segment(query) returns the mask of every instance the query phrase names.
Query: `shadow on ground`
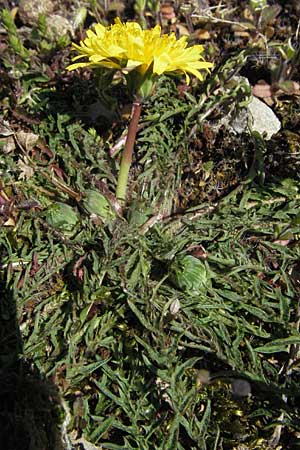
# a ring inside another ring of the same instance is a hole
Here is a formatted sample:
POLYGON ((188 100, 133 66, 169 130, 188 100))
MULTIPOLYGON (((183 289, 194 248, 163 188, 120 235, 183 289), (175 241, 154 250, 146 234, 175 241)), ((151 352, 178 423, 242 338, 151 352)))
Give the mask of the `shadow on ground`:
POLYGON ((10 292, 2 290, 0 286, 0 392, 0 448, 7 450, 62 450, 63 446, 60 434, 59 399, 57 388, 48 381, 43 380, 37 370, 22 360, 22 342, 16 314, 16 306, 10 292))

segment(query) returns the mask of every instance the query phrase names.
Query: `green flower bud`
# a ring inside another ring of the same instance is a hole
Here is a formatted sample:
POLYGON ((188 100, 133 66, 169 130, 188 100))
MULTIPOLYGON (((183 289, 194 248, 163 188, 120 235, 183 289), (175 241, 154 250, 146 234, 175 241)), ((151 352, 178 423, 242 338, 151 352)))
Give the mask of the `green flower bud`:
POLYGON ((103 222, 107 222, 115 217, 115 214, 110 204, 106 198, 99 192, 95 190, 86 190, 85 193, 85 197, 83 201, 83 205, 86 210, 89 214, 95 214, 101 218, 103 222))
POLYGON ((210 286, 210 276, 207 265, 205 263, 191 255, 177 257, 171 266, 171 281, 179 288, 187 292, 194 293, 199 293, 201 289, 210 286))
POLYGON ((70 234, 75 231, 75 227, 78 223, 80 218, 79 214, 74 208, 67 204, 58 202, 49 207, 46 213, 46 221, 53 227, 65 233, 70 234))

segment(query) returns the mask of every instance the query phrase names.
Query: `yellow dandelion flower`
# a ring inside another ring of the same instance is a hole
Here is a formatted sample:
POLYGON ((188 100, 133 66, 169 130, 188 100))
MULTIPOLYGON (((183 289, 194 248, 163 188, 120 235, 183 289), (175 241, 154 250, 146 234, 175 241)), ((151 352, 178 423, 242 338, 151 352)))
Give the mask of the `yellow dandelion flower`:
POLYGON ((67 67, 68 70, 72 70, 82 67, 94 67, 101 66, 113 69, 119 69, 128 74, 133 71, 137 71, 142 77, 147 73, 151 75, 161 75, 164 73, 181 73, 185 74, 187 83, 189 83, 189 74, 192 74, 202 81, 203 77, 200 70, 208 70, 213 67, 212 63, 205 61, 202 55, 203 50, 203 46, 199 45, 187 47, 187 37, 181 37, 178 41, 174 34, 168 35, 161 35, 161 29, 158 25, 150 30, 142 30, 139 24, 132 22, 122 23, 120 19, 116 19, 115 23, 107 28, 100 24, 95 25, 94 30, 87 31, 87 36, 79 45, 73 44, 73 49, 80 53, 73 58, 74 63, 67 67), (74 62, 84 58, 85 62, 74 62))
POLYGON ((116 19, 113 25, 106 27, 100 24, 96 24, 93 30, 87 31, 87 37, 78 45, 73 42, 73 49, 79 54, 72 59, 73 63, 66 68, 70 71, 82 67, 104 67, 115 70, 121 70, 125 75, 129 91, 133 94, 134 99, 129 127, 121 162, 116 191, 116 198, 125 206, 127 187, 127 183, 132 157, 135 139, 142 107, 143 100, 149 96, 153 90, 157 77, 165 73, 180 73, 185 75, 187 84, 190 80, 189 75, 193 75, 203 81, 202 70, 208 71, 212 67, 212 63, 205 61, 202 55, 204 46, 198 45, 188 47, 187 37, 182 37, 177 40, 174 33, 170 35, 165 34, 161 35, 161 29, 158 25, 149 30, 143 30, 138 23, 132 22, 122 23, 120 19, 116 19))

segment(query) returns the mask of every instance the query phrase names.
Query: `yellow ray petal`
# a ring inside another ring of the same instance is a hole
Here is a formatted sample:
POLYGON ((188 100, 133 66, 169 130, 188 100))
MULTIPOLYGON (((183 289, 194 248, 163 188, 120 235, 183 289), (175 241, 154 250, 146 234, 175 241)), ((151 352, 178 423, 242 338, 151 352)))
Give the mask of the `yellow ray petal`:
POLYGON ((213 67, 212 63, 205 61, 202 55, 204 49, 202 45, 196 45, 188 47, 188 41, 186 36, 177 39, 174 33, 161 35, 161 28, 157 24, 153 29, 147 30, 143 30, 137 22, 128 22, 124 23, 117 17, 114 24, 106 27, 101 24, 95 25, 93 29, 87 31, 87 37, 78 45, 73 43, 73 49, 79 53, 73 60, 74 61, 86 57, 89 61, 69 65, 67 70, 73 70, 79 67, 108 67, 113 69, 120 68, 128 74, 136 69, 143 76, 147 73, 148 78, 150 69, 154 75, 160 75, 173 72, 185 74, 186 82, 189 83, 189 74, 193 75, 202 81, 203 77, 200 71, 208 71, 213 67))

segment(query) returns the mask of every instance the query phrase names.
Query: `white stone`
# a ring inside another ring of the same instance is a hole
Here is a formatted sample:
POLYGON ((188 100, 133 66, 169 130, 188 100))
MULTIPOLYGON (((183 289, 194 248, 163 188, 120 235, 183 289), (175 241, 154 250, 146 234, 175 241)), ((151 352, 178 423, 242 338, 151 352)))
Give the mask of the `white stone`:
POLYGON ((48 32, 50 36, 50 37, 54 38, 60 36, 70 33, 72 34, 73 32, 72 26, 68 19, 60 15, 56 14, 52 14, 47 17, 48 32))
POLYGON ((25 24, 35 25, 38 21, 39 15, 44 15, 46 16, 50 14, 54 11, 55 5, 53 0, 20 0, 19 3, 18 13, 21 19, 21 21, 25 24))
POLYGON ((247 108, 248 108, 250 115, 249 120, 249 126, 252 131, 256 131, 263 135, 265 135, 265 139, 268 140, 275 134, 279 131, 281 127, 281 123, 271 108, 262 101, 255 97, 253 97, 247 108), (252 115, 252 120, 250 119, 252 115))
POLYGON ((231 121, 230 125, 230 129, 236 133, 240 134, 250 129, 250 131, 256 131, 260 133, 267 140, 268 140, 281 129, 281 124, 279 120, 271 108, 262 101, 255 97, 253 97, 247 107, 240 110, 235 118, 231 121))

